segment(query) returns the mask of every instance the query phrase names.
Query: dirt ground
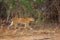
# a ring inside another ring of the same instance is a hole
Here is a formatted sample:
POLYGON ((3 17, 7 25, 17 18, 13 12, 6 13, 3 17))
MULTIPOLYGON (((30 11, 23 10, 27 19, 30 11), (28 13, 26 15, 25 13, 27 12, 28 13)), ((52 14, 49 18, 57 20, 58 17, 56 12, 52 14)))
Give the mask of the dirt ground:
POLYGON ((11 31, 7 30, 9 31, 2 34, 4 35, 0 35, 0 40, 60 40, 60 31, 58 30, 47 30, 49 29, 45 30, 47 29, 43 30, 42 29, 40 30, 28 30, 22 29, 24 30, 17 30, 13 31, 9 30, 11 31), (19 33, 19 31, 20 31, 20 32, 19 33))

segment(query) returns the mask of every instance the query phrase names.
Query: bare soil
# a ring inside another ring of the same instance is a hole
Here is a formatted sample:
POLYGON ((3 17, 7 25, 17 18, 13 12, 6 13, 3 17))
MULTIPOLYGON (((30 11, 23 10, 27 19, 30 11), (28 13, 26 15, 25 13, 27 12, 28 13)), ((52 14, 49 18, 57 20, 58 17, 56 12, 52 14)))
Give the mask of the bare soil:
POLYGON ((17 30, 19 29, 10 30, 6 30, 8 29, 4 30, 0 29, 0 40, 60 40, 60 31, 58 30, 52 30, 46 29, 42 30, 44 29, 36 30, 31 30, 21 29, 17 30), (1 34, 1 32, 2 32, 2 33, 1 34))

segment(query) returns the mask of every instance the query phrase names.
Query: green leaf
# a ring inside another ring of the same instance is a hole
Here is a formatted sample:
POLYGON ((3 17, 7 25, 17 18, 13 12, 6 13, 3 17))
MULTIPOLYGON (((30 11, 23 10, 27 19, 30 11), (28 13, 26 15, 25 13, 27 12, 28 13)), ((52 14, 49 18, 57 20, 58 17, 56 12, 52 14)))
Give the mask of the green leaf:
POLYGON ((22 6, 24 10, 25 15, 27 14, 27 12, 29 10, 31 14, 36 16, 37 14, 36 11, 34 11, 34 9, 32 8, 32 6, 29 0, 21 0, 20 4, 21 3, 22 6), (35 14, 36 14, 36 15, 35 14))
POLYGON ((5 0, 0 0, 0 2, 3 2, 5 0))
POLYGON ((10 7, 8 8, 13 9, 15 6, 15 0, 11 0, 10 5, 10 7))
POLYGON ((21 0, 21 2, 22 6, 23 6, 29 10, 32 11, 33 10, 30 2, 28 1, 30 0, 21 0))

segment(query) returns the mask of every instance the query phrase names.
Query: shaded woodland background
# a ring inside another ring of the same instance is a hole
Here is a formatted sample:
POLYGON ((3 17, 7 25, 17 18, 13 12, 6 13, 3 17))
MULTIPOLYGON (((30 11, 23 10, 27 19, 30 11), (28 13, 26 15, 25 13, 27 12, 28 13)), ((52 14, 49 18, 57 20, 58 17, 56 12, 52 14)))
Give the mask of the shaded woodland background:
POLYGON ((0 0, 0 25, 5 24, 6 26, 6 21, 8 21, 12 18, 16 17, 20 18, 21 16, 22 18, 33 17, 35 20, 36 21, 31 24, 32 27, 37 29, 41 27, 42 28, 54 28, 58 27, 59 29, 60 26, 56 26, 60 24, 60 0, 0 0), (4 20, 5 20, 5 21, 4 22, 4 20))

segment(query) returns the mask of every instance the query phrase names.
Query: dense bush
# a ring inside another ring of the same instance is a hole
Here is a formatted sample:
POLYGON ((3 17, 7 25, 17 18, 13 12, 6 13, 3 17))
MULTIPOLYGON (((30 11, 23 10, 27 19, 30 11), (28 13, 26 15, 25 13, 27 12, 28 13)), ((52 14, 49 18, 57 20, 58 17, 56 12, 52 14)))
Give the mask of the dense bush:
MULTIPOLYGON (((54 18, 56 17, 53 14, 58 15, 56 14, 56 11, 59 11, 57 9, 58 6, 56 6, 57 5, 57 1, 54 2, 54 1, 51 0, 9 0, 9 1, 7 0, 6 1, 8 1, 7 3, 8 8, 7 7, 5 7, 7 12, 7 19, 9 19, 11 17, 11 15, 15 15, 16 16, 17 13, 17 16, 23 16, 23 17, 33 17, 38 20, 36 20, 41 22, 41 21, 44 21, 45 22, 46 20, 49 21, 51 17, 49 16, 51 14, 52 15, 52 20, 55 20, 55 21, 59 19, 53 19, 53 16, 54 16, 54 18), (19 7, 16 7, 17 6, 17 3, 20 5, 19 7), (54 10, 51 9, 54 6, 54 8, 53 8, 54 10), (22 13, 21 10, 22 10, 22 13), (21 8, 19 9, 19 8, 21 8), (22 15, 22 14, 24 14, 22 15), (56 2, 56 3, 55 3, 56 2), (55 4, 56 4, 56 5, 55 4), (55 10, 56 9, 56 10, 55 10)), ((4 0, 0 0, 0 4, 2 2, 5 3, 5 1, 4 0)), ((12 16, 12 18, 14 17, 12 16)), ((6 5, 4 4, 6 6, 6 5)), ((1 9, 0 9, 1 10, 1 9)))

